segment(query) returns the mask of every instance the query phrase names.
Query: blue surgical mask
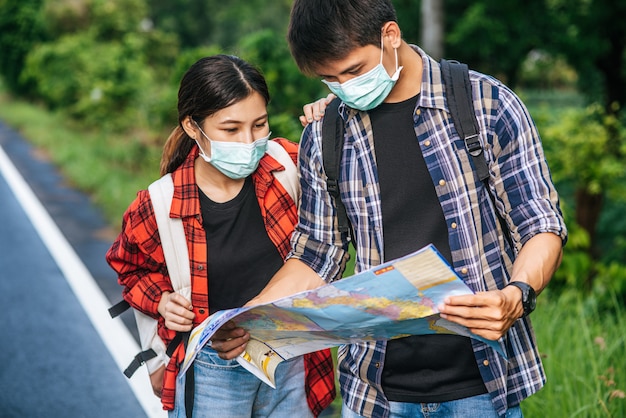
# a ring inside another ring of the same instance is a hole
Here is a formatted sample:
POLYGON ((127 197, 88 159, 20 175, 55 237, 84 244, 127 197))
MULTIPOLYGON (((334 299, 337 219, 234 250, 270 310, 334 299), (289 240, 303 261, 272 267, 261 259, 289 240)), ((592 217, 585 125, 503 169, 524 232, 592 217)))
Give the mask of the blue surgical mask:
POLYGON ((380 63, 371 70, 366 73, 342 83, 322 80, 336 96, 349 106, 355 109, 366 111, 374 108, 381 104, 386 98, 395 84, 403 67, 398 67, 398 62, 397 49, 394 49, 395 53, 396 69, 395 73, 390 77, 382 64, 383 52, 383 43, 381 37, 381 56, 380 63))
POLYGON ((211 154, 209 157, 203 150, 198 141, 196 141, 200 150, 200 156, 207 162, 211 164, 226 176, 232 179, 239 179, 246 178, 255 171, 258 166, 259 162, 267 150, 267 145, 271 132, 266 136, 248 144, 237 142, 216 141, 209 138, 198 125, 201 132, 211 145, 211 154))

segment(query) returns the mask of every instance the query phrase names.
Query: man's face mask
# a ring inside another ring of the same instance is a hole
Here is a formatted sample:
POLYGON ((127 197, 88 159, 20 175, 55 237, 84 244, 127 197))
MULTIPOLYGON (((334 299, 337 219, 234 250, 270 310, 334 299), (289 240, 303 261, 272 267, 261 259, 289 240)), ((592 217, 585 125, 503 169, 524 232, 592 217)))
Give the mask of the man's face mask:
POLYGON ((381 54, 380 63, 371 70, 342 84, 338 82, 330 82, 322 80, 336 96, 349 106, 355 109, 366 111, 374 108, 381 104, 386 98, 395 84, 403 67, 398 67, 397 49, 394 49, 395 53, 395 64, 396 70, 392 77, 389 76, 385 68, 382 64, 383 52, 383 39, 381 36, 381 54))
POLYGON ((255 171, 258 166, 260 160, 267 150, 267 145, 271 132, 265 137, 259 139, 249 144, 237 142, 216 141, 210 139, 196 123, 202 134, 211 144, 211 156, 208 156, 204 151, 198 141, 196 141, 200 149, 200 156, 207 162, 211 164, 226 176, 232 179, 239 179, 246 178, 255 171))

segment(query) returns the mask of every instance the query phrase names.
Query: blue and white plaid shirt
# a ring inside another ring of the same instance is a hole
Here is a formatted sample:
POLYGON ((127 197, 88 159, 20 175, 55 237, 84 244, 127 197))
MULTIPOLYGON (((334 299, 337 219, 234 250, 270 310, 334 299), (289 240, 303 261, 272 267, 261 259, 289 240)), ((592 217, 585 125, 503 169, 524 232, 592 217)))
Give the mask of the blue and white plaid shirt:
MULTIPOLYGON (((566 240, 567 232, 559 207, 558 195, 553 185, 536 128, 525 107, 513 92, 493 78, 471 71, 470 76, 482 143, 490 171, 489 187, 494 195, 497 209, 506 222, 515 248, 510 248, 504 238, 488 192, 475 174, 472 161, 454 127, 448 108, 439 64, 417 47, 413 47, 423 58, 423 70, 421 90, 414 112, 415 131, 447 223, 454 270, 474 292, 503 288, 509 281, 515 256, 527 240, 538 233, 551 232, 566 240)), ((356 240, 356 272, 369 269, 384 261, 381 202, 371 122, 367 113, 354 110, 342 104, 338 111, 347 124, 340 174, 340 190, 356 240)), ((299 162, 302 190, 299 224, 294 232, 290 257, 301 259, 328 282, 339 278, 347 258, 348 236, 338 233, 334 202, 327 191, 322 161, 322 123, 316 121, 304 130, 301 140, 299 162)), ((501 414, 541 388, 546 380, 529 318, 517 321, 500 342, 508 357, 508 361, 481 342, 472 340, 478 367, 496 408, 501 414)), ((386 342, 345 345, 339 349, 341 394, 345 403, 352 410, 367 417, 386 417, 389 413, 389 404, 382 391, 381 380, 386 342)))

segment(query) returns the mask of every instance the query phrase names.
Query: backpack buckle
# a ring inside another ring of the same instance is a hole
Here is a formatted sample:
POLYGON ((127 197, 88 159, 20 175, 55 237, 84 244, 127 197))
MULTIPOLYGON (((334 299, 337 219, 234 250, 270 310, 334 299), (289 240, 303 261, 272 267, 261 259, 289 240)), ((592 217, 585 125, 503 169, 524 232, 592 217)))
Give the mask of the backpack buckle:
POLYGON ((475 157, 479 156, 483 150, 481 144, 479 140, 479 134, 473 134, 468 136, 464 139, 466 148, 469 154, 475 157))

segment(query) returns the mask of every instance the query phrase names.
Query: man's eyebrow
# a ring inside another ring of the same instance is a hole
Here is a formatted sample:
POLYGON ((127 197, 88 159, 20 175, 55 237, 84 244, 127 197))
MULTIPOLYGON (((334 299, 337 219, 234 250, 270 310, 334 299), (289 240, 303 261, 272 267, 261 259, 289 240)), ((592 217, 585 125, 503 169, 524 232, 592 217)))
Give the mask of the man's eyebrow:
MULTIPOLYGON (((344 75, 355 71, 359 69, 363 66, 363 63, 357 63, 345 69, 338 74, 337 75, 344 75)), ((320 77, 325 78, 332 77, 336 77, 336 75, 333 75, 318 74, 320 77)))

